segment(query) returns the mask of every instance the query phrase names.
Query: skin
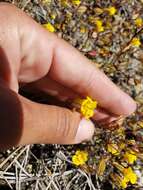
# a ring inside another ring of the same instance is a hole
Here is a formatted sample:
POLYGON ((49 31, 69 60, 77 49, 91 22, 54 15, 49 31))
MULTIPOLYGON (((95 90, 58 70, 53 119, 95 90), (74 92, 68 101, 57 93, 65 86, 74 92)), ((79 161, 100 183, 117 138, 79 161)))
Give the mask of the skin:
MULTIPOLYGON (((97 69, 92 62, 85 57, 73 47, 63 40, 57 37, 56 35, 49 32, 42 27, 20 10, 12 5, 4 3, 0 3, 0 88, 0 115, 0 140, 0 148, 4 149, 13 146, 37 143, 49 143, 70 144, 79 143, 80 141, 75 141, 79 124, 81 117, 79 113, 70 111, 70 110, 56 106, 39 104, 24 97, 19 94, 19 87, 22 86, 29 90, 39 90, 45 93, 55 96, 61 100, 65 100, 72 99, 79 96, 84 97, 88 95, 97 100, 99 107, 96 111, 94 119, 98 121, 115 118, 121 115, 127 116, 136 110, 136 103, 125 93, 109 80, 105 74, 97 69)), ((88 135, 87 139, 91 138, 94 132, 93 126, 88 135)))

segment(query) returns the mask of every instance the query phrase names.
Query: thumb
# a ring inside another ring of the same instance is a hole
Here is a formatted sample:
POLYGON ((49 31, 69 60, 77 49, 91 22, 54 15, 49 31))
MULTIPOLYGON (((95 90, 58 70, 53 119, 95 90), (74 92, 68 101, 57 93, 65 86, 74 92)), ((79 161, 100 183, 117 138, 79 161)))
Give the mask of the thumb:
POLYGON ((65 144, 75 144, 83 142, 81 141, 89 140, 92 136, 94 132, 94 126, 92 122, 81 117, 79 113, 70 111, 69 109, 63 108, 56 106, 49 105, 45 105, 33 102, 21 96, 19 96, 22 104, 23 114, 23 129, 22 136, 20 142, 20 144, 43 143, 65 144))

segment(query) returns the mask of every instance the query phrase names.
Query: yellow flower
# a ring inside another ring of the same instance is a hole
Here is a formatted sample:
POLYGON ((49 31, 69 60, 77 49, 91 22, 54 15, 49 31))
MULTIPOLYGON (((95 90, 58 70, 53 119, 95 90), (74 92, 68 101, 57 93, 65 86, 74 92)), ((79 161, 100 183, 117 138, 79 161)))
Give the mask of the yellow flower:
POLYGON ((123 189, 127 188, 127 185, 129 181, 128 179, 124 177, 121 181, 120 184, 123 189))
POLYGON ((79 98, 74 100, 73 105, 74 106, 77 108, 79 108, 82 115, 87 119, 91 118, 94 114, 94 110, 95 110, 97 106, 97 102, 92 100, 91 98, 87 96, 86 99, 81 99, 79 98))
POLYGON ((137 157, 134 152, 130 151, 131 152, 126 152, 124 156, 124 158, 129 164, 133 164, 137 159, 137 157))
POLYGON ((92 100, 91 98, 87 96, 87 98, 82 101, 81 105, 81 109, 80 110, 84 117, 87 119, 91 118, 94 114, 94 111, 97 106, 97 102, 92 100))
POLYGON ((78 150, 78 152, 77 150, 74 156, 73 154, 72 160, 73 164, 75 164, 77 166, 82 165, 86 164, 85 163, 88 159, 88 153, 87 152, 78 150))
POLYGON ((132 184, 136 184, 137 180, 137 176, 135 172, 133 171, 131 167, 127 167, 129 168, 124 168, 123 172, 124 178, 125 178, 132 184))
POLYGON ((132 39, 131 44, 132 46, 139 47, 141 44, 140 39, 135 37, 135 38, 132 39))
POLYGON ((95 22, 97 29, 98 32, 103 32, 104 30, 103 24, 101 20, 99 19, 95 21, 95 22))
POLYGON ((51 23, 46 23, 48 24, 43 24, 43 27, 47 29, 47 30, 51 32, 55 32, 55 28, 54 27, 51 23))
POLYGON ((137 27, 141 27, 143 24, 143 19, 141 18, 136 18, 135 20, 135 24, 137 27))
POLYGON ((72 0, 72 3, 75 5, 79 6, 81 2, 81 0, 72 0))
POLYGON ((117 9, 115 7, 111 6, 111 7, 104 9, 106 10, 110 13, 108 14, 111 15, 112 16, 113 14, 114 16, 117 11, 117 9))
POLYGON ((108 152, 112 153, 114 155, 119 155, 119 150, 118 152, 119 146, 118 148, 117 144, 115 144, 111 143, 113 144, 108 144, 107 147, 108 152))

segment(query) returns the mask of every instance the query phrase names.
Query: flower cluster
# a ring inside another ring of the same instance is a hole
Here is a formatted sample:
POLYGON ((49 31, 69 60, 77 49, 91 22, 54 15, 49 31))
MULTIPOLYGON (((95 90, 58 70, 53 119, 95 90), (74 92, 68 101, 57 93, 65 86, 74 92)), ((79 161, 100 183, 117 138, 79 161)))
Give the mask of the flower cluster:
POLYGON ((132 184, 136 184, 137 180, 137 176, 134 171, 133 171, 131 167, 127 167, 129 168, 124 168, 123 173, 123 179, 121 181, 121 186, 122 188, 126 188, 128 183, 130 182, 132 184))
MULTIPOLYGON (((110 16, 111 16, 115 15, 117 11, 115 7, 111 6, 113 7, 104 8, 106 9, 96 8, 95 12, 100 15, 101 14, 105 12, 108 12, 110 16)), ((103 32, 105 29, 103 25, 103 21, 102 20, 98 18, 99 19, 95 19, 95 23, 97 31, 98 32, 103 32)))
MULTIPOLYGON (((114 166, 119 170, 120 175, 116 174, 115 175, 115 176, 111 174, 112 178, 116 176, 117 180, 115 182, 117 185, 118 186, 124 189, 127 188, 128 184, 128 183, 135 184, 137 183, 137 176, 136 174, 131 167, 125 167, 122 165, 116 162, 115 161, 114 166)), ((137 159, 137 157, 135 153, 136 152, 134 152, 130 150, 130 151, 125 152, 125 153, 122 159, 121 158, 122 162, 126 161, 128 165, 129 164, 134 164, 134 163, 137 159)), ((111 147, 111 144, 109 149, 108 147, 108 151, 117 156, 120 155, 119 148, 116 144, 116 147, 112 145, 111 147)))

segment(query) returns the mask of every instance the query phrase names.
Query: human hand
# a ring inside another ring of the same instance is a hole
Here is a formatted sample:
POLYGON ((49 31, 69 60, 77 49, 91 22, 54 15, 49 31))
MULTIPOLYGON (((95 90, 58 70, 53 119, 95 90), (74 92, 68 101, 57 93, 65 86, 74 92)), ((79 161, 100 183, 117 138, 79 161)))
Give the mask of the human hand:
POLYGON ((122 91, 107 78, 104 73, 98 70, 95 65, 65 41, 59 38, 54 34, 50 33, 17 8, 9 4, 4 3, 0 3, 0 121, 1 125, 0 130, 0 147, 5 148, 17 145, 21 145, 35 143, 48 143, 71 144, 79 143, 92 137, 94 130, 94 126, 92 122, 88 120, 82 119, 79 113, 71 111, 65 108, 49 105, 45 105, 34 102, 22 96, 18 93, 20 84, 26 84, 31 88, 37 89, 51 95, 63 100, 73 99, 80 96, 82 97, 89 96, 96 100, 99 104, 99 108, 95 112, 94 120, 100 121, 122 115, 126 116, 135 111, 136 107, 135 103, 127 94, 122 91))

